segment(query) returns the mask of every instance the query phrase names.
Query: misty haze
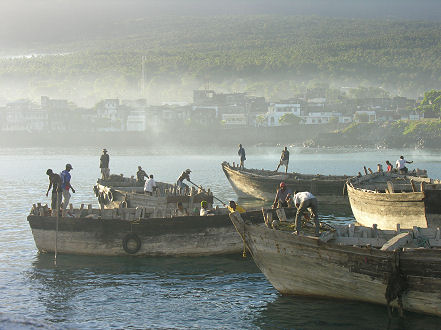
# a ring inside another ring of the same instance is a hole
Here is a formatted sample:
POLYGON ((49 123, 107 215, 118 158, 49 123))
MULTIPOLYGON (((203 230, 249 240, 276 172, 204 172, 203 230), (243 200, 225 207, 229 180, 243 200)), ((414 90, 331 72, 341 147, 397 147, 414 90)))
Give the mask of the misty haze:
POLYGON ((441 158, 441 2, 437 0, 76 0, 5 0, 0 3, 0 173, 0 264, 0 329, 69 328, 150 328, 429 329, 438 329, 441 315, 441 158))

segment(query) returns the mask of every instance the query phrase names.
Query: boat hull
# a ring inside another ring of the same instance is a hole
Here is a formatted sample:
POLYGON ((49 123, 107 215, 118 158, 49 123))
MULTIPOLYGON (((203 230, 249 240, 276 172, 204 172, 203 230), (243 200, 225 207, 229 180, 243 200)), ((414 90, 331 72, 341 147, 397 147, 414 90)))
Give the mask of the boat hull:
MULTIPOLYGON (((385 294, 387 286, 387 278, 391 273, 394 256, 394 252, 351 246, 343 246, 321 242, 318 238, 294 235, 288 232, 270 229, 265 226, 240 222, 232 216, 232 220, 238 231, 244 238, 256 264, 274 287, 282 294, 302 295, 352 300, 380 304, 386 304, 385 294)), ((437 315, 441 316, 441 278, 440 274, 441 266, 441 250, 428 250, 415 252, 401 253, 400 258, 401 268, 408 277, 408 291, 403 294, 403 306, 404 310, 437 315), (427 265, 434 268, 428 270, 427 265)))
MULTIPOLYGON (((220 254, 227 254, 239 252, 243 249, 243 242, 229 220, 227 214, 204 217, 194 216, 167 218, 143 219, 133 222, 125 220, 111 219, 73 218, 65 217, 59 218, 59 229, 57 235, 57 253, 105 256, 125 256, 129 255, 142 256, 196 256, 220 254), (130 253, 124 249, 124 241, 133 233, 139 238, 140 244, 139 249, 134 253, 130 253)), ((56 224, 56 217, 29 215, 28 219, 38 250, 42 252, 54 252, 55 248, 56 224)))
POLYGON ((441 190, 432 190, 409 192, 405 192, 387 193, 355 188, 348 183, 347 188, 350 203, 352 211, 357 222, 361 225, 370 227, 376 224, 378 228, 383 229, 395 230, 398 223, 401 228, 412 228, 415 226, 423 228, 436 228, 441 226, 441 190))
POLYGON ((240 170, 231 166, 227 163, 223 163, 222 168, 233 189, 239 198, 250 199, 250 198, 270 201, 274 200, 275 195, 281 181, 285 182, 290 189, 294 191, 308 191, 314 194, 320 203, 339 204, 349 204, 348 199, 344 192, 346 176, 337 176, 333 177, 323 176, 309 176, 291 173, 287 174, 267 171, 247 170, 240 170))

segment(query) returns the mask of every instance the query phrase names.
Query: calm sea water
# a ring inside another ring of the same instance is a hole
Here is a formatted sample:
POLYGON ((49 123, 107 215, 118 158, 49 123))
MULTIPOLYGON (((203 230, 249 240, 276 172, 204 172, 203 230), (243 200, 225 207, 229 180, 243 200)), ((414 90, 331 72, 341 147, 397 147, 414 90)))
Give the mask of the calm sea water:
MULTIPOLYGON (((311 329, 379 329, 388 327, 387 310, 382 306, 350 302, 287 296, 278 294, 256 267, 250 257, 243 259, 240 255, 194 258, 111 258, 59 255, 56 267, 53 262, 53 255, 38 254, 26 218, 32 204, 37 202, 50 203, 45 194, 48 182, 45 172, 48 167, 58 172, 69 162, 73 165, 72 184, 77 191, 70 200, 76 205, 83 203, 97 204, 91 188, 99 174, 98 169, 100 150, 13 149, 0 149, 0 329, 59 328, 284 328, 311 329)), ((236 150, 175 151, 172 155, 140 149, 110 150, 110 167, 112 173, 134 175, 139 164, 159 181, 174 182, 181 171, 187 168, 192 169, 192 181, 212 189, 217 197, 226 201, 237 198, 219 167, 222 160, 237 161, 236 150)), ((291 149, 291 170, 306 173, 339 174, 356 174, 365 165, 375 170, 377 162, 394 161, 402 154, 415 162, 409 168, 426 168, 432 178, 441 178, 441 158, 437 152, 406 150, 313 150, 291 149)), ((282 148, 256 148, 248 150, 246 167, 275 169, 282 148)), ((393 319, 390 329, 435 329, 441 326, 441 318, 409 313, 404 321, 393 319)), ((321 207, 321 219, 341 222, 354 221, 350 211, 344 208, 321 207)), ((259 207, 262 202, 241 202, 248 208, 259 207)))

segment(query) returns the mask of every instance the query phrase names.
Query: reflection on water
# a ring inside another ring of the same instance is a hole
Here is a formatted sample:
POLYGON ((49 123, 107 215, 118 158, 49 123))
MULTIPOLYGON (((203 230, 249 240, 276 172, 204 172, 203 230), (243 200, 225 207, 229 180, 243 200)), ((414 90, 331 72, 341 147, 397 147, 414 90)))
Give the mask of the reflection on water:
POLYGON ((405 312, 405 318, 401 319, 395 315, 389 322, 386 306, 371 304, 345 301, 295 296, 283 296, 279 294, 275 300, 266 304, 253 321, 257 328, 283 329, 369 329, 439 329, 440 319, 436 317, 422 315, 413 313, 405 312))

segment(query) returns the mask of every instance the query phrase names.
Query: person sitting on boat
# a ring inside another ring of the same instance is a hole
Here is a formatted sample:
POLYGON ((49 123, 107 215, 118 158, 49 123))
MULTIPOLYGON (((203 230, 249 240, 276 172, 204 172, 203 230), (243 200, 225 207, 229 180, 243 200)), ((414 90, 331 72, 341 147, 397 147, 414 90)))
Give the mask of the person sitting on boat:
POLYGON ((240 213, 244 213, 247 211, 244 208, 239 205, 235 203, 236 202, 232 200, 229 202, 229 206, 227 206, 228 210, 232 213, 236 211, 238 211, 240 213))
POLYGON ((138 166, 138 170, 136 174, 137 178, 137 182, 140 183, 144 184, 145 182, 145 178, 144 180, 145 176, 147 178, 149 177, 145 171, 143 170, 141 166, 138 166))
POLYGON ((386 160, 387 170, 387 172, 392 172, 393 170, 393 165, 389 162, 391 161, 386 160))
POLYGON ((106 149, 103 149, 103 153, 100 158, 100 168, 102 177, 100 178, 104 180, 109 179, 110 174, 109 163, 109 156, 106 149))
POLYGON ((408 170, 406 166, 406 163, 409 164, 413 163, 413 161, 406 161, 404 158, 404 156, 400 156, 400 157, 396 162, 396 167, 400 174, 405 174, 409 171, 408 170))
POLYGON ((203 216, 214 215, 214 211, 208 207, 208 202, 204 200, 204 201, 201 202, 200 216, 203 216))
POLYGON ((149 179, 145 182, 144 188, 144 192, 149 195, 151 196, 153 195, 153 191, 156 190, 156 183, 154 179, 153 180, 153 175, 150 175, 149 179))
POLYGON ((277 191, 273 205, 273 209, 274 208, 288 207, 287 197, 291 192, 286 186, 285 182, 281 182, 277 191))
POLYGON ((175 211, 175 215, 178 216, 188 216, 189 214, 186 208, 184 208, 182 202, 177 202, 177 209, 175 211))
POLYGON ((183 181, 185 180, 190 181, 190 176, 191 170, 189 169, 185 169, 187 170, 183 171, 179 178, 177 180, 177 186, 181 192, 189 190, 188 189, 188 185, 186 185, 183 181))
POLYGON ((241 144, 239 144, 239 147, 238 154, 240 157, 240 169, 244 169, 244 162, 246 159, 245 149, 243 148, 241 144))
POLYGON ((308 192, 298 192, 296 191, 293 198, 295 206, 296 206, 297 210, 295 221, 296 233, 299 234, 301 229, 301 218, 304 212, 308 210, 312 215, 315 225, 315 233, 317 237, 319 234, 320 224, 318 218, 318 205, 316 197, 312 193, 308 192))
POLYGON ((277 172, 280 166, 283 165, 285 166, 285 172, 286 174, 288 170, 289 156, 289 150, 288 152, 287 147, 285 147, 281 154, 281 156, 279 164, 277 167, 276 172, 277 172))

